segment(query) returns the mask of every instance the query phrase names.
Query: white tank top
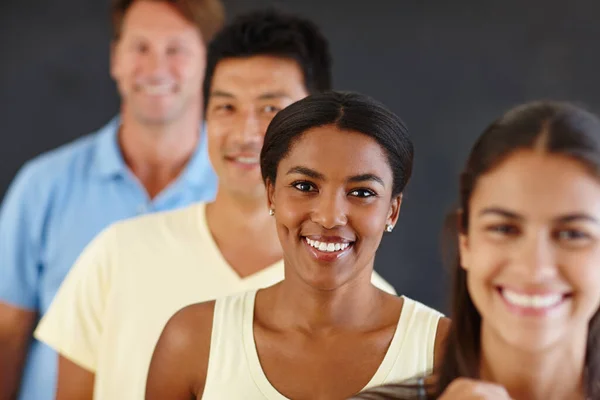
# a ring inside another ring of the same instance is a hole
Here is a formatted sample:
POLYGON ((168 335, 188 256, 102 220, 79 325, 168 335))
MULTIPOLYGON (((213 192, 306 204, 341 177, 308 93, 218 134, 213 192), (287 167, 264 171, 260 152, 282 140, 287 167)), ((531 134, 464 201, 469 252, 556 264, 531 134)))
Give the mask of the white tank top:
MULTIPOLYGON (((250 400, 288 400, 271 385, 261 367, 253 336, 253 319, 256 290, 217 299, 215 306, 207 375, 202 399, 207 400, 239 399, 250 400)), ((435 337, 439 319, 443 314, 404 296, 404 303, 395 333, 382 362, 370 381, 362 390, 375 386, 404 380, 431 371, 433 367, 435 337)))

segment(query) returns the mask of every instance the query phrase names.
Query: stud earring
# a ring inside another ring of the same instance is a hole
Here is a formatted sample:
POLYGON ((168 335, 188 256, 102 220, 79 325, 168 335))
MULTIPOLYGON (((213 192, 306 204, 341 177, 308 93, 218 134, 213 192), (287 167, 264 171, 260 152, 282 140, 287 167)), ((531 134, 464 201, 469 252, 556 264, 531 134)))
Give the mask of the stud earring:
POLYGON ((274 209, 270 208, 269 210, 269 214, 270 216, 274 216, 275 212, 274 209))
POLYGON ((392 232, 394 227, 390 224, 386 224, 386 226, 385 231, 389 233, 391 233, 392 232))

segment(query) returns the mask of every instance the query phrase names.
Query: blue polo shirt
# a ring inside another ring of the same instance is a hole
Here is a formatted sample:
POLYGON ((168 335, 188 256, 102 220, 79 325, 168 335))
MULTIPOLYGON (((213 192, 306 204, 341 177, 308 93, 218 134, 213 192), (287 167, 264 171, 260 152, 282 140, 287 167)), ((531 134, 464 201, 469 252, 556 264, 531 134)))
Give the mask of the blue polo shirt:
MULTIPOLYGON (((125 164, 118 143, 119 118, 116 117, 100 130, 40 156, 26 163, 13 181, 0 208, 0 301, 22 308, 37 311, 41 316, 46 312, 61 283, 85 246, 104 228, 116 221, 151 212, 170 210, 196 202, 212 200, 216 193, 217 179, 208 159, 207 141, 203 132, 196 151, 179 178, 151 201, 145 189, 125 164)), ((24 372, 19 400, 54 400, 57 369, 57 355, 47 346, 34 340, 30 348, 24 372)))

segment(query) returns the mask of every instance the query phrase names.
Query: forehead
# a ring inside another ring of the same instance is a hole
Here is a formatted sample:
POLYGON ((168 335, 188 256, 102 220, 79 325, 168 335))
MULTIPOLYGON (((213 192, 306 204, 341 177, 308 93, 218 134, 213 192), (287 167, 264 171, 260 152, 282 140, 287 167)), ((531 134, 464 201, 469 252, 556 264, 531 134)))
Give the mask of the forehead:
POLYGON ((163 1, 150 1, 138 0, 133 3, 126 13, 123 20, 122 31, 123 36, 129 35, 144 36, 187 36, 196 38, 200 36, 199 32, 193 24, 177 11, 175 7, 163 1))
POLYGON ((253 56, 241 58, 228 58, 220 61, 217 65, 214 72, 211 85, 211 92, 220 91, 239 97, 247 96, 252 97, 257 97, 266 92, 280 92, 284 93, 293 100, 300 100, 308 95, 304 82, 303 72, 297 62, 290 59, 268 56, 253 56))
POLYGON ((472 211, 491 206, 505 207, 526 216, 544 218, 553 218, 558 215, 576 212, 587 212, 600 214, 600 182, 581 163, 565 156, 530 150, 523 150, 516 152, 490 171, 479 178, 471 198, 471 205, 472 211))
POLYGON ((333 179, 337 178, 344 179, 350 176, 368 173, 376 174, 387 182, 392 182, 392 172, 387 160, 387 156, 382 148, 373 138, 358 132, 341 130, 332 125, 310 129, 303 133, 293 144, 289 152, 279 165, 279 171, 299 165, 307 167, 323 174, 327 177, 333 179))

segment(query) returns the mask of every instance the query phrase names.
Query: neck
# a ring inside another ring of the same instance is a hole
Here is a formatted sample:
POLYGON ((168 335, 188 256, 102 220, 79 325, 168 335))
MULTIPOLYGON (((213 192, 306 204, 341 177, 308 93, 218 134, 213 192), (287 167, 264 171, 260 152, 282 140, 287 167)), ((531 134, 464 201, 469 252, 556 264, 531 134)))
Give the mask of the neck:
POLYGON ((275 294, 273 314, 280 324, 294 330, 304 331, 309 334, 326 334, 332 331, 364 329, 368 328, 378 317, 377 311, 382 309, 384 298, 379 290, 371 284, 372 268, 365 267, 356 277, 342 286, 332 290, 321 290, 313 287, 300 279, 285 259, 285 279, 278 285, 275 294))
POLYGON ((571 337, 554 348, 528 352, 514 348, 482 326, 482 356, 481 375, 482 379, 500 384, 506 388, 513 399, 518 400, 569 400, 584 399, 584 372, 587 331, 577 337, 571 337))
MULTIPOLYGON (((125 161, 132 172, 140 181, 152 199, 179 176, 196 150, 199 139, 199 129, 201 118, 200 113, 186 112, 181 118, 168 124, 157 124, 153 125, 145 124, 135 118, 123 106, 121 114, 122 122, 119 134, 119 143, 125 161)), ((190 107, 190 111, 194 111, 194 107, 190 107)))
POLYGON ((243 197, 238 194, 231 193, 219 186, 215 201, 206 205, 206 218, 209 230, 223 257, 237 274, 242 278, 258 273, 283 258, 282 249, 277 234, 274 218, 269 215, 266 200, 266 195, 248 196, 243 197))
POLYGON ((236 196, 219 187, 214 201, 206 205, 206 209, 207 219, 213 221, 215 226, 225 226, 232 235, 242 231, 249 231, 261 232, 266 228, 267 237, 263 240, 273 240, 280 247, 275 229, 274 218, 269 215, 267 205, 265 200, 266 196, 252 197, 253 198, 236 196))

